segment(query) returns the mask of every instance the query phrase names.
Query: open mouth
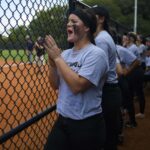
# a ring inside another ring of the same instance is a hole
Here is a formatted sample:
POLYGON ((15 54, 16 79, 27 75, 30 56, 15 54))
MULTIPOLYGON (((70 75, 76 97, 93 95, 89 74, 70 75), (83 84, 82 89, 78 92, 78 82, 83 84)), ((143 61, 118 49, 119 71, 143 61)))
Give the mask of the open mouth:
POLYGON ((73 30, 71 28, 67 29, 68 36, 69 35, 73 34, 73 30))

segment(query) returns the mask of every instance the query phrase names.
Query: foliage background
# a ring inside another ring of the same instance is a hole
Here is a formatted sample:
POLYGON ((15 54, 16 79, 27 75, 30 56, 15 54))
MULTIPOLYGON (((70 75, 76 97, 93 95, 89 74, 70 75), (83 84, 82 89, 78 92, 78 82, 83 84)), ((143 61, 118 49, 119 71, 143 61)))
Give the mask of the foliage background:
MULTIPOLYGON (((128 28, 129 28, 133 29, 134 21, 134 0, 83 0, 83 2, 91 6, 100 5, 106 6, 110 13, 110 15, 111 17, 118 22, 122 24, 128 28)), ((150 34, 150 4, 149 0, 137 0, 138 3, 137 8, 137 33, 139 33, 145 35, 145 36, 150 34)))
MULTIPOLYGON (((30 35, 33 41, 35 41, 36 40, 38 36, 44 36, 47 34, 51 34, 62 49, 66 48, 67 43, 66 40, 66 33, 65 33, 67 17, 68 6, 63 5, 65 6, 54 5, 53 7, 46 10, 37 10, 33 18, 28 26, 22 25, 20 25, 10 28, 8 36, 3 36, 5 35, 0 34, 0 49, 4 50, 5 49, 26 49, 26 43, 25 39, 26 35, 30 35)), ((108 9, 110 13, 110 17, 114 20, 123 25, 127 28, 132 30, 133 29, 134 21, 134 0, 81 0, 86 4, 91 6, 98 5, 104 5, 108 9)), ((150 35, 150 5, 149 0, 138 0, 138 7, 137 28, 137 32, 144 35, 145 36, 150 35)))
POLYGON ((18 49, 16 50, 22 49, 26 50, 26 41, 25 39, 26 35, 29 35, 34 42, 36 41, 39 36, 45 37, 43 36, 50 34, 51 34, 59 45, 62 48, 66 47, 67 42, 66 41, 66 28, 67 10, 68 10, 67 6, 62 6, 56 5, 58 6, 53 6, 52 8, 45 10, 41 10, 36 12, 34 17, 28 26, 23 25, 19 25, 10 29, 9 32, 8 36, 0 35, 0 49, 4 50, 5 49, 18 49))

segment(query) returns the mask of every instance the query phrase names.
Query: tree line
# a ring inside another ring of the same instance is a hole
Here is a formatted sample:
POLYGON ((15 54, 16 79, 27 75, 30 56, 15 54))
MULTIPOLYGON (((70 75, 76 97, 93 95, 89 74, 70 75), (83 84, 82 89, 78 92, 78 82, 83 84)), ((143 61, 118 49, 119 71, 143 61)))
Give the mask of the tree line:
MULTIPOLYGON (((34 41, 36 40, 38 36, 45 36, 46 34, 50 34, 55 38, 57 42, 61 47, 61 48, 65 48, 67 44, 66 39, 66 30, 67 13, 68 7, 66 6, 55 6, 51 8, 50 9, 38 11, 36 12, 34 17, 28 26, 23 25, 12 28, 9 31, 9 35, 7 36, 0 35, 0 49, 25 49, 26 45, 26 43, 25 39, 26 35, 29 35, 32 39, 34 41)), ((134 0, 83 0, 83 2, 90 6, 100 5, 104 5, 109 10, 111 18, 117 22, 118 22, 123 25, 127 28, 132 30, 133 29, 134 7, 134 0)), ((143 1, 138 1, 138 19, 137 32, 144 34, 142 35, 146 35, 150 34, 150 30, 149 26, 150 22, 150 14, 149 16, 150 5, 149 0, 141 0, 143 1)))
MULTIPOLYGON (((84 0, 82 1, 90 6, 101 5, 105 6, 109 10, 111 18, 113 18, 113 19, 121 24, 122 24, 128 28, 133 30, 134 20, 134 1, 136 0, 84 0)), ((150 5, 149 0, 137 0, 137 32, 144 35, 145 36, 150 34, 150 27, 149 29, 150 21, 150 14, 149 16, 150 9, 150 5)))
POLYGON ((39 35, 40 36, 44 37, 45 35, 50 34, 55 38, 57 42, 61 47, 61 48, 66 47, 66 35, 65 28, 66 30, 66 25, 67 11, 66 13, 67 7, 65 6, 54 6, 53 8, 45 10, 41 10, 41 11, 35 13, 35 15, 33 19, 28 26, 23 25, 12 28, 9 31, 9 35, 7 36, 0 35, 0 49, 25 49, 26 47, 26 42, 25 38, 28 34, 34 42, 35 42, 39 35))

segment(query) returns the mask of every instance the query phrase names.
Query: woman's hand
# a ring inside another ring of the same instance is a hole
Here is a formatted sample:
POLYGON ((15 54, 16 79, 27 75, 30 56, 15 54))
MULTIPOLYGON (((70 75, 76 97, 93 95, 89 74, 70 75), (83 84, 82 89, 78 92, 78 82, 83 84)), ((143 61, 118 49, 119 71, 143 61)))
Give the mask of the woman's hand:
POLYGON ((45 43, 43 44, 46 49, 46 50, 48 53, 49 58, 50 62, 50 63, 55 61, 56 59, 60 57, 61 52, 57 45, 55 41, 52 37, 53 36, 47 35, 45 38, 45 43))
POLYGON ((123 68, 123 75, 126 76, 130 73, 130 70, 127 68, 123 68))

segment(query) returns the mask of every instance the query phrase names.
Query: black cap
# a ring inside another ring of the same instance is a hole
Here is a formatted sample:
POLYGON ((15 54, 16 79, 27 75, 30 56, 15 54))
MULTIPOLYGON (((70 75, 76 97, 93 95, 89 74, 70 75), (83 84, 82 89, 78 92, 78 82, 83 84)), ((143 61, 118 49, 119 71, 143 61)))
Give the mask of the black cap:
POLYGON ((91 8, 94 12, 96 15, 103 17, 106 17, 104 18, 108 21, 110 18, 108 10, 104 7, 102 6, 98 6, 91 8))
POLYGON ((104 7, 102 6, 97 6, 90 9, 95 13, 95 15, 101 16, 99 17, 104 17, 105 18, 104 21, 103 26, 104 30, 107 30, 105 31, 110 32, 109 29, 109 24, 108 26, 109 19, 110 19, 108 10, 104 7))
POLYGON ((150 37, 146 37, 146 41, 150 41, 150 37))

